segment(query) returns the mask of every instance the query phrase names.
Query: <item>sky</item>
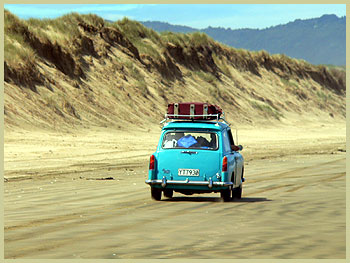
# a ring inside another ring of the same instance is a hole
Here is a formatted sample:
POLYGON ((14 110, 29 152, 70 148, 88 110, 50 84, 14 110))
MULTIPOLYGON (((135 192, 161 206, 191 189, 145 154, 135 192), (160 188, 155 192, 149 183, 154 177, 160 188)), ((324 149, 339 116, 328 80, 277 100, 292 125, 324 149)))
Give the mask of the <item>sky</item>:
POLYGON ((73 12, 84 14, 93 13, 105 19, 115 21, 127 17, 133 20, 142 21, 158 21, 167 22, 171 24, 188 26, 199 29, 205 28, 209 26, 216 27, 221 27, 234 29, 247 28, 261 29, 291 22, 297 19, 307 19, 319 17, 325 14, 334 14, 340 17, 346 15, 346 4, 5 4, 3 7, 22 19, 35 18, 55 18, 62 15, 73 12))

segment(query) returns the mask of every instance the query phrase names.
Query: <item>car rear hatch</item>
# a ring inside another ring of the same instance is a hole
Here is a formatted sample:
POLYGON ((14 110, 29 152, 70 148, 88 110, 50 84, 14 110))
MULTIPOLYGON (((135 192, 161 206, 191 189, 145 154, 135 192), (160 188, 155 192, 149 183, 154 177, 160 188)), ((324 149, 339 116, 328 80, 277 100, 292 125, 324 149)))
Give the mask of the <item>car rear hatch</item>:
POLYGON ((213 181, 217 181, 216 175, 220 175, 221 161, 220 154, 218 150, 218 138, 216 132, 204 131, 185 131, 177 132, 172 131, 164 135, 161 149, 158 153, 158 174, 157 178, 161 180, 164 176, 167 180, 176 180, 180 181, 184 180, 197 181, 208 181, 211 177, 213 181))

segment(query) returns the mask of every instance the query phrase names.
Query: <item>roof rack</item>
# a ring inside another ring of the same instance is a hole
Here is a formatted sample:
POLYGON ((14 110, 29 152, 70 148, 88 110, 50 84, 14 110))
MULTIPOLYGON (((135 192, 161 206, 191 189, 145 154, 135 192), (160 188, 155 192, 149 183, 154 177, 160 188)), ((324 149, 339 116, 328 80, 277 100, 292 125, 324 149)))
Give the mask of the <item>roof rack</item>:
POLYGON ((231 126, 231 124, 226 121, 225 118, 225 113, 223 112, 220 114, 213 114, 193 115, 189 115, 169 114, 165 114, 165 119, 164 119, 159 123, 162 124, 163 124, 169 121, 170 119, 170 122, 179 121, 186 121, 197 122, 195 121, 201 122, 205 121, 212 122, 219 122, 221 121, 229 126, 231 126))

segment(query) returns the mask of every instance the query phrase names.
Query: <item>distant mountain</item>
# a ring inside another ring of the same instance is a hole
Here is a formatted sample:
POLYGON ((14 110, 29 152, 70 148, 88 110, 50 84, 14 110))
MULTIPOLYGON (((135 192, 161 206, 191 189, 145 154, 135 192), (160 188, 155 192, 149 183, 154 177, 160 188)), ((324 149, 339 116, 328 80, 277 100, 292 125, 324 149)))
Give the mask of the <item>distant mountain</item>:
POLYGON ((200 31, 200 30, 186 26, 177 25, 173 25, 165 22, 151 21, 153 22, 148 21, 146 22, 140 22, 145 26, 151 28, 156 31, 158 32, 162 32, 166 31, 180 33, 189 33, 193 32, 200 31))
POLYGON ((200 31, 205 33, 217 41, 236 48, 240 48, 254 51, 261 50, 265 50, 272 54, 281 53, 294 58, 303 59, 313 64, 329 64, 342 66, 346 64, 346 17, 339 18, 335 15, 323 15, 323 17, 304 20, 298 19, 289 23, 263 29, 239 29, 235 30, 218 27, 209 27, 201 30, 185 26, 172 25, 167 23, 159 22, 142 22, 145 26, 160 32, 166 31, 186 33, 200 31))

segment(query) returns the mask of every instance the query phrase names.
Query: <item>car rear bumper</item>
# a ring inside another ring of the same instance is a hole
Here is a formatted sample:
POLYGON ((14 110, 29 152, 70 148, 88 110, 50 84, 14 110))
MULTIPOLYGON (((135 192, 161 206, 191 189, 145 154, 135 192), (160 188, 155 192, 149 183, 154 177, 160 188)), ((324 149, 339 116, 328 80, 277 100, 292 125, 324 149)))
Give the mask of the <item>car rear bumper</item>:
POLYGON ((188 179, 186 180, 167 180, 165 177, 161 180, 146 180, 145 183, 151 185, 160 185, 164 188, 168 185, 175 185, 194 186, 208 186, 208 188, 217 187, 224 187, 231 186, 234 184, 231 182, 219 182, 215 181, 215 182, 210 179, 207 181, 192 181, 188 179))

